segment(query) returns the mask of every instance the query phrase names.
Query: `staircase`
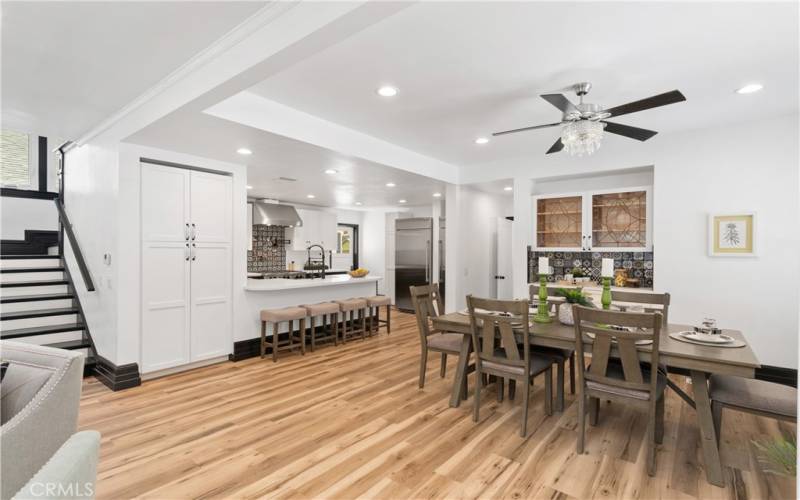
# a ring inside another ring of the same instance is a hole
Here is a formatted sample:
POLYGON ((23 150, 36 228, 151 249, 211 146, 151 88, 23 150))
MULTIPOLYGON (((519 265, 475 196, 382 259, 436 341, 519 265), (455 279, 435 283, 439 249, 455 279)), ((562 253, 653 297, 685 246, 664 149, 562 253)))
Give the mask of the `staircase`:
POLYGON ((84 320, 80 304, 62 256, 41 254, 33 255, 4 255, 0 256, 0 338, 83 352, 86 356, 85 374, 93 374, 96 361, 94 345, 84 320))

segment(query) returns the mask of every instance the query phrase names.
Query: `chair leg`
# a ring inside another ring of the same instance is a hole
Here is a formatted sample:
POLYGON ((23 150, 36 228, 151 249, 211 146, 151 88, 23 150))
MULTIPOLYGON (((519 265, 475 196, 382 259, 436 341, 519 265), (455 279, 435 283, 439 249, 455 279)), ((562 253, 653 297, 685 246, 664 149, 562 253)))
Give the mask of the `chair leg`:
POLYGON ((476 374, 475 391, 473 411, 473 421, 478 423, 479 419, 480 395, 483 386, 482 381, 482 377, 479 369, 477 363, 475 372, 476 374))
MULTIPOLYGON (((655 427, 655 442, 659 444, 663 444, 664 430, 664 424, 665 402, 665 396, 661 395, 663 396, 657 400, 656 404, 655 427)), ((719 436, 718 432, 716 436, 719 436)))
POLYGON ((576 386, 575 386, 576 354, 577 353, 573 352, 570 358, 570 367, 569 371, 570 383, 570 394, 575 394, 576 386))
POLYGON ((655 444, 656 422, 656 412, 655 408, 651 407, 647 431, 647 472, 650 477, 655 476, 655 444))
POLYGON ((528 409, 529 405, 530 393, 531 389, 529 384, 525 384, 525 389, 523 392, 523 399, 522 403, 523 407, 522 412, 522 419, 520 431, 520 436, 524 438, 526 437, 527 433, 528 409))
POLYGON ((266 347, 266 322, 262 321, 261 324, 261 333, 260 352, 260 356, 262 359, 265 357, 266 347))
POLYGON ((440 378, 444 378, 446 374, 446 372, 447 354, 443 352, 441 355, 440 378))
POLYGON ((583 454, 584 452, 585 431, 586 417, 586 399, 581 390, 578 396, 578 429, 577 452, 579 454, 583 454))
POLYGON ((564 358, 557 361, 556 373, 557 377, 556 390, 556 400, 555 411, 559 412, 563 412, 564 406, 565 362, 564 358))
POLYGON ((513 401, 515 397, 516 381, 516 379, 509 379, 508 386, 508 397, 510 401, 513 401))
POLYGON ((427 358, 427 350, 424 346, 422 349, 420 361, 419 385, 419 388, 424 388, 426 372, 427 358))
POLYGON ((277 362, 278 344, 278 340, 279 322, 275 322, 273 325, 272 348, 272 358, 273 362, 277 362))
POLYGON ((599 398, 591 397, 589 399, 589 405, 590 417, 589 421, 590 425, 595 426, 597 425, 599 417, 599 398))
POLYGON ((711 405, 712 416, 712 420, 714 425, 717 442, 718 447, 721 438, 722 426, 721 428, 723 406, 720 402, 712 400, 711 405))
POLYGON ((497 397, 497 401, 498 403, 502 403, 503 402, 504 392, 504 378, 498 376, 496 380, 497 397))
POLYGON ((468 398, 468 378, 466 375, 463 380, 463 383, 461 389, 461 399, 463 400, 467 400, 468 398))
MULTIPOLYGON (((553 414, 552 399, 553 401, 552 372, 552 368, 548 368, 545 372, 545 413, 549 416, 553 414)), ((563 382, 561 385, 563 393, 563 382)), ((561 366, 563 367, 563 362, 561 366)))

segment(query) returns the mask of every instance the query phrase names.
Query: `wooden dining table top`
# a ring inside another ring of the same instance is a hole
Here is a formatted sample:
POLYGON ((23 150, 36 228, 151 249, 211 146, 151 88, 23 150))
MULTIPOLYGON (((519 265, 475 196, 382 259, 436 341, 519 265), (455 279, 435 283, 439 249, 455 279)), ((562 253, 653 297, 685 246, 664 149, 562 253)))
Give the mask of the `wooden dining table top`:
MULTIPOLYGON (((659 351, 660 361, 670 367, 754 378, 756 368, 760 367, 758 360, 741 331, 723 329, 724 334, 745 342, 745 347, 730 348, 700 345, 679 341, 670 337, 669 333, 692 330, 692 326, 681 324, 669 324, 667 328, 661 330, 659 342, 659 351)), ((562 324, 554 317, 552 323, 530 323, 530 338, 531 344, 566 349, 575 349, 575 327, 562 324)), ((470 319, 465 313, 453 312, 432 318, 433 327, 442 331, 465 334, 471 334, 470 319)), ((642 345, 637 347, 642 361, 649 360, 653 345, 642 345)), ((585 336, 584 343, 591 344, 592 340, 585 336)))

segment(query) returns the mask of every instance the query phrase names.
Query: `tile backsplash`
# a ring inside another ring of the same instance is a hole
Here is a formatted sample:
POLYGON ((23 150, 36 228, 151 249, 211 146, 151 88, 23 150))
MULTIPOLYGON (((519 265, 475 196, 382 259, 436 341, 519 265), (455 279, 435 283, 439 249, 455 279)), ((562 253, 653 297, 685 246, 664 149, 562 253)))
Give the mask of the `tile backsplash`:
POLYGON ((529 248, 528 253, 528 268, 529 282, 538 281, 538 257, 548 257, 554 273, 548 277, 548 281, 556 281, 560 280, 575 267, 580 267, 586 275, 597 281, 600 277, 602 258, 614 258, 614 269, 622 268, 626 269, 630 278, 639 278, 641 287, 652 288, 653 284, 654 269, 653 252, 564 252, 534 251, 529 248))
POLYGON ((286 262, 285 227, 280 226, 262 225, 253 225, 253 250, 248 252, 248 272, 258 272, 281 271, 286 270, 286 262))

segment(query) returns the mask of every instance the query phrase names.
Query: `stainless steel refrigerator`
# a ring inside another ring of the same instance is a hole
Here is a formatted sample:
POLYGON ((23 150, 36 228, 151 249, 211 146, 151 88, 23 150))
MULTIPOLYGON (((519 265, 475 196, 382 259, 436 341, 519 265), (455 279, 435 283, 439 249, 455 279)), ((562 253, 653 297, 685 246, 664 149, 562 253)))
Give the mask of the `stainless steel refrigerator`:
POLYGON ((413 311, 413 305, 411 300, 409 286, 429 284, 432 278, 432 254, 433 222, 432 218, 408 218, 406 219, 397 219, 395 227, 396 232, 395 249, 395 292, 396 308, 405 311, 413 311))

